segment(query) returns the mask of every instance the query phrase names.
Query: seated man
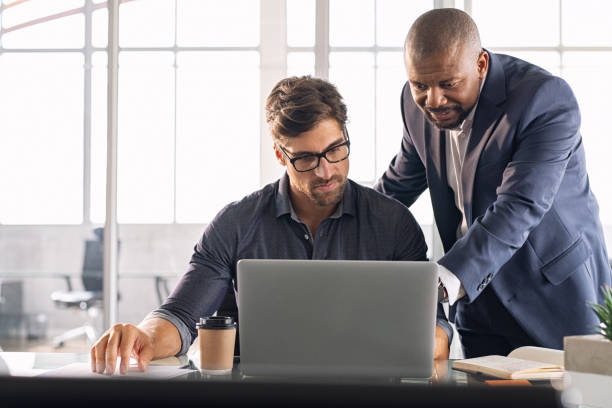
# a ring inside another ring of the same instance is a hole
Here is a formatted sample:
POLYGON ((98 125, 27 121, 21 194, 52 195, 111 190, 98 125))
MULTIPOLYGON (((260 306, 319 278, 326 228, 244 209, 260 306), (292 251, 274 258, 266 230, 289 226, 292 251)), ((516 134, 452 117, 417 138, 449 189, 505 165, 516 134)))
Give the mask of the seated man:
MULTIPOLYGON (((130 355, 138 359, 139 367, 144 370, 152 359, 186 353, 197 335, 196 324, 200 317, 212 315, 218 308, 231 284, 236 291, 236 264, 239 259, 338 259, 371 260, 426 260, 426 246, 422 232, 408 209, 398 202, 348 179, 350 143, 345 125, 347 118, 346 107, 335 87, 324 80, 308 77, 293 77, 279 81, 266 101, 266 116, 274 141, 273 148, 277 162, 286 167, 286 173, 277 181, 225 207, 206 227, 202 237, 195 247, 189 268, 163 305, 148 315, 138 326, 117 324, 105 333, 91 349, 92 371, 115 373, 117 357, 121 356, 120 373, 126 373, 130 355)), ((443 311, 439 307, 434 358, 447 358, 451 330, 443 311)))

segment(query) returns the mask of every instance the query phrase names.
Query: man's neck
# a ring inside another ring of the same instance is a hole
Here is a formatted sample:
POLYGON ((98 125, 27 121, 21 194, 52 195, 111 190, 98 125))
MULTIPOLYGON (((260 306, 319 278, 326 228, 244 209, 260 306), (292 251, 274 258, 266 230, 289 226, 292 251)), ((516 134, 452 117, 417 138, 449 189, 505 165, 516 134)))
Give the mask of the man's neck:
POLYGON ((338 203, 325 206, 317 206, 308 198, 299 192, 295 192, 290 188, 290 197, 293 208, 296 214, 301 221, 307 225, 314 239, 317 229, 324 220, 333 214, 339 204, 338 203))

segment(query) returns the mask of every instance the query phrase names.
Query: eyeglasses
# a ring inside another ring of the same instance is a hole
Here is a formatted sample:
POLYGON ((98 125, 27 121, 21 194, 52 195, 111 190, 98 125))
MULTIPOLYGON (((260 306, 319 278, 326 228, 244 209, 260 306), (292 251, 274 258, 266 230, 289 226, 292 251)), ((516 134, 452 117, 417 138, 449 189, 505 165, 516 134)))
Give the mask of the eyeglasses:
POLYGON ((316 169, 320 164, 321 157, 326 159, 328 163, 336 163, 347 159, 350 153, 350 142, 348 134, 345 128, 343 131, 346 141, 340 144, 333 146, 321 153, 316 153, 306 154, 295 158, 291 158, 283 147, 277 144, 279 148, 291 163, 297 172, 307 172, 316 169))

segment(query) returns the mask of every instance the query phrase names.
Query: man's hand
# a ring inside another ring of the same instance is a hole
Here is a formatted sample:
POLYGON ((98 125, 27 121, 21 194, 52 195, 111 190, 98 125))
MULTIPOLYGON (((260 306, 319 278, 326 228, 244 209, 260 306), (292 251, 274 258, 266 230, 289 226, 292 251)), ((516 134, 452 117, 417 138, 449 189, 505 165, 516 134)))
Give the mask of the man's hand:
POLYGON ((153 358, 154 354, 153 341, 152 336, 140 328, 130 324, 116 324, 103 335, 94 345, 90 350, 91 356, 91 368, 93 372, 111 374, 115 373, 117 357, 120 357, 119 373, 126 374, 129 366, 130 357, 133 356, 138 360, 138 365, 141 371, 145 371, 148 365, 153 358))
POLYGON ((445 331, 440 327, 436 325, 434 344, 434 360, 447 360, 449 357, 449 346, 448 337, 445 331))

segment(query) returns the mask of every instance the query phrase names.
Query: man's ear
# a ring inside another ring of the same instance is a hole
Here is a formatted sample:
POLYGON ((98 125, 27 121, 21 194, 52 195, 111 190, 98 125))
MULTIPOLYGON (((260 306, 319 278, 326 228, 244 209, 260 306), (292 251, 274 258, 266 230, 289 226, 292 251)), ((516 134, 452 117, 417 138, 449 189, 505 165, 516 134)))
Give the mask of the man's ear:
POLYGON ((482 50, 478 58, 477 65, 478 67, 479 79, 483 80, 485 76, 488 68, 489 58, 489 57, 488 53, 484 50, 482 50))
POLYGON ((275 144, 274 142, 273 147, 275 154, 275 156, 280 165, 285 166, 286 166, 285 156, 283 154, 280 150, 276 143, 275 144))

